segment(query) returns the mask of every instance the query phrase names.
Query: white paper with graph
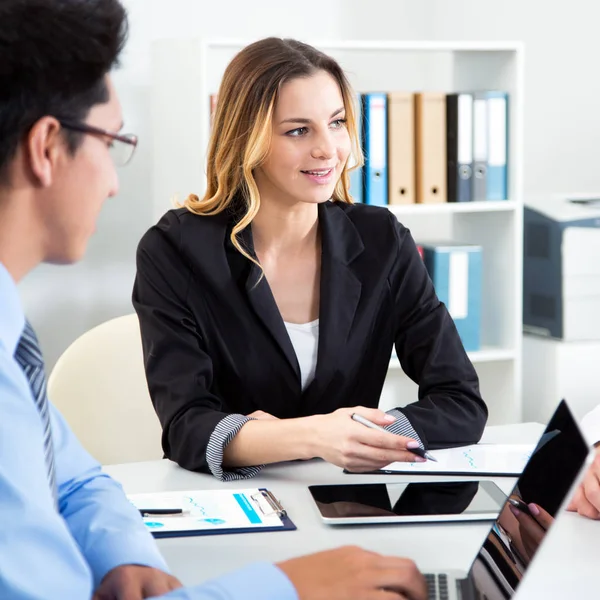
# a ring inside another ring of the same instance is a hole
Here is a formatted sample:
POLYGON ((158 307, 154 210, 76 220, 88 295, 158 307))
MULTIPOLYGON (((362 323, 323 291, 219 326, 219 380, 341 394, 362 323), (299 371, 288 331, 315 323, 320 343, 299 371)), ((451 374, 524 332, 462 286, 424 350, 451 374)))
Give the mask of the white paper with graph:
POLYGON ((236 533, 258 531, 270 531, 296 529, 287 514, 272 493, 265 489, 253 488, 252 489, 204 490, 135 494, 128 495, 128 499, 135 507, 146 515, 143 519, 146 526, 155 537, 165 537, 185 535, 201 535, 223 533, 236 533), (173 514, 160 514, 170 509, 181 511, 173 514))
POLYGON ((380 472, 392 473, 475 475, 506 476, 520 476, 535 448, 536 444, 487 444, 483 443, 455 448, 429 451, 438 461, 416 462, 394 462, 384 467, 380 472))

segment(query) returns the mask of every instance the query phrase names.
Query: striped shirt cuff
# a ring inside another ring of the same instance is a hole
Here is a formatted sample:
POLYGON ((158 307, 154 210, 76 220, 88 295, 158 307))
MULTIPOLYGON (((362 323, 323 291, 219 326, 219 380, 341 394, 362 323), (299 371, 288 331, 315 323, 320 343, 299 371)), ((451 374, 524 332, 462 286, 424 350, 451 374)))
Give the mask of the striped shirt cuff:
POLYGON ((223 468, 223 455, 225 447, 229 444, 245 423, 253 419, 240 414, 230 414, 221 420, 214 429, 209 439, 206 452, 207 463, 212 474, 218 479, 222 481, 229 481, 246 479, 257 475, 261 470, 264 465, 257 466, 241 467, 226 471, 223 468))
POLYGON ((385 429, 395 434, 402 436, 411 438, 419 442, 420 447, 425 450, 424 444, 404 413, 397 409, 393 409, 386 412, 397 419, 389 425, 385 426, 385 429))

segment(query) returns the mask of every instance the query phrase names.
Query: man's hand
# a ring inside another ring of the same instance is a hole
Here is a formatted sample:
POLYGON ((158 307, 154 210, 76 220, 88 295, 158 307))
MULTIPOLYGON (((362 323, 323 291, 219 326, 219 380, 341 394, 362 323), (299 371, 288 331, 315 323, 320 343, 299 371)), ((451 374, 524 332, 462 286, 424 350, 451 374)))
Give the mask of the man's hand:
POLYGON ((424 579, 413 562, 407 559, 384 556, 352 546, 348 546, 286 561, 277 565, 288 577, 296 589, 300 600, 425 600, 427 596, 427 587, 424 579))
POLYGON ((160 570, 146 566, 132 565, 123 565, 113 569, 106 574, 93 596, 93 600, 140 600, 151 597, 163 595, 182 586, 176 578, 160 570))
POLYGON ((598 447, 594 461, 586 474, 582 484, 578 488, 567 509, 567 510, 577 512, 581 515, 593 519, 600 519, 600 449, 598 447))

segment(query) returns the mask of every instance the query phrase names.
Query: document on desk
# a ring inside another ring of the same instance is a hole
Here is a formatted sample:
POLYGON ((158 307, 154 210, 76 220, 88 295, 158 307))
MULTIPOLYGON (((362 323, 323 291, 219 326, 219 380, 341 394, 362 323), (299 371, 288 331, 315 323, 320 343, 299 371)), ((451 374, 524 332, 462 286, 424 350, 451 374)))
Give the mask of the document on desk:
POLYGON ((516 477, 520 476, 530 458, 536 446, 535 444, 490 444, 483 443, 461 447, 429 451, 438 461, 416 462, 395 462, 374 473, 396 474, 400 473, 404 474, 453 475, 505 476, 516 477))
POLYGON ((146 526, 155 538, 168 537, 238 533, 246 533, 264 531, 296 530, 295 526, 280 503, 270 491, 263 488, 252 488, 248 489, 231 489, 132 494, 126 496, 140 512, 146 526))

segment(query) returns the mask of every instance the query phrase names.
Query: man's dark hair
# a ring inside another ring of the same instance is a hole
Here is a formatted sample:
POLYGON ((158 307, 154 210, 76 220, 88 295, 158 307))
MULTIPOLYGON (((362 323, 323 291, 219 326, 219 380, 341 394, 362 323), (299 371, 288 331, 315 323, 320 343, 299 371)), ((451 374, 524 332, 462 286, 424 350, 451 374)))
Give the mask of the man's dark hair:
MULTIPOLYGON (((108 101, 108 92, 104 77, 117 63, 119 55, 126 41, 128 29, 126 11, 118 0, 0 0, 0 182, 6 180, 8 165, 13 158, 19 145, 34 124, 41 118, 48 115, 71 121, 84 121, 93 106, 108 101)), ((81 141, 81 134, 66 130, 65 135, 70 151, 74 153, 81 141)))

